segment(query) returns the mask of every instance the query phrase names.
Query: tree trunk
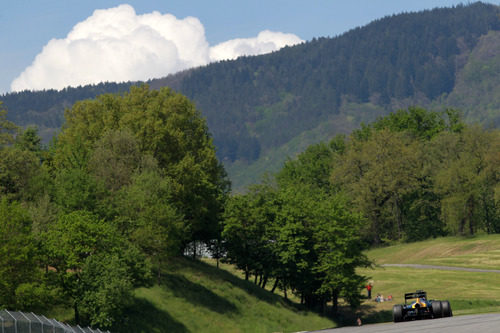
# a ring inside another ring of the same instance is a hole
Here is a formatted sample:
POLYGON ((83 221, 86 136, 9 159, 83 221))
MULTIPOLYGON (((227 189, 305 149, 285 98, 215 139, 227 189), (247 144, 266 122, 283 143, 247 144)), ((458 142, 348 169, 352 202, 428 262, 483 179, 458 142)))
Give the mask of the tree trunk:
POLYGON ((258 278, 258 274, 256 271, 255 274, 254 284, 257 285, 258 278))
POLYGON ((157 283, 160 284, 161 282, 161 259, 158 259, 158 264, 157 279, 157 283))
POLYGON ((249 279, 249 271, 247 267, 245 270, 245 280, 248 281, 249 279))
POLYGON ((469 200, 468 209, 469 231, 471 236, 474 235, 474 224, 473 217, 474 203, 474 199, 470 198, 469 200))
POLYGON ((401 201, 398 196, 396 199, 395 204, 395 210, 397 221, 398 239, 401 239, 402 237, 402 223, 403 225, 401 208, 402 204, 401 201))
POLYGON ((263 283, 262 284, 262 285, 263 290, 266 286, 268 280, 268 276, 266 275, 264 275, 263 283))
POLYGON ((76 301, 74 301, 74 311, 75 321, 76 325, 79 325, 80 323, 80 317, 78 309, 78 306, 76 301))
POLYGON ((460 219, 459 226, 459 234, 463 236, 464 234, 465 236, 465 230, 466 218, 464 215, 464 217, 460 219))
POLYGON ((489 234, 493 233, 492 225, 491 220, 488 200, 486 196, 486 193, 483 193, 482 202, 483 202, 484 210, 484 214, 486 223, 487 233, 489 234))
POLYGON ((333 315, 337 314, 338 308, 338 291, 334 290, 332 294, 333 305, 332 306, 332 313, 333 315))
POLYGON ((274 292, 278 285, 279 281, 279 280, 280 279, 276 278, 275 282, 272 288, 271 293, 275 293, 274 292))

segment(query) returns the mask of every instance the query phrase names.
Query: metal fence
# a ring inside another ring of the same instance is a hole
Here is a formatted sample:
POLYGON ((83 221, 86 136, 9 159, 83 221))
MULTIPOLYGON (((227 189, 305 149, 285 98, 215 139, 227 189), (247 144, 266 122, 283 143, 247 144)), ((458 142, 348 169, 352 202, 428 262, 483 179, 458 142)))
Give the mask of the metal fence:
POLYGON ((88 327, 86 329, 79 326, 71 326, 53 319, 49 319, 42 315, 36 315, 32 313, 14 312, 15 311, 0 310, 0 333, 95 333, 109 333, 109 331, 102 331, 98 329, 95 330, 88 327))

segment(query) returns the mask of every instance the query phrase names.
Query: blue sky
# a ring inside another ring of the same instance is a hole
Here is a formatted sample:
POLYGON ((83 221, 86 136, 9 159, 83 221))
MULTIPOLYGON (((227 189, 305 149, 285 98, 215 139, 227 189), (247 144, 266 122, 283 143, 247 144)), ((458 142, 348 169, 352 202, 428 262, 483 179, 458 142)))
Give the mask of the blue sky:
MULTIPOLYGON (((256 48, 251 52, 265 52, 264 44, 249 39, 258 37, 259 32, 267 30, 294 35, 287 36, 286 43, 296 43, 292 37, 297 37, 306 41, 316 37, 339 35, 352 28, 364 25, 375 19, 396 13, 429 9, 460 4, 464 1, 444 0, 420 0, 416 1, 402 0, 315 0, 308 1, 286 0, 251 1, 205 0, 142 0, 138 1, 88 0, 14 0, 1 0, 0 25, 0 43, 2 50, 0 54, 0 94, 11 90, 11 83, 27 69, 50 41, 55 39, 63 41, 76 24, 87 20, 87 31, 91 23, 90 19, 96 9, 107 9, 116 7, 121 4, 128 4, 135 10, 136 18, 157 11, 162 14, 173 14, 178 20, 179 28, 187 23, 182 20, 189 16, 196 18, 204 29, 204 39, 199 43, 208 42, 206 61, 218 60, 211 56, 213 51, 212 47, 237 38, 247 38, 243 46, 256 48)), ((46 52, 50 60, 40 61, 38 72, 43 71, 50 73, 57 65, 57 51, 61 52, 60 62, 77 68, 80 63, 73 63, 70 56, 66 59, 61 55, 66 51, 51 44, 53 53, 46 52)), ((161 69, 165 71, 174 71, 193 64, 201 64, 191 59, 185 59, 179 56, 177 65, 161 69)), ((243 45, 226 43, 219 48, 227 53, 243 45)), ((172 50, 165 47, 162 54, 171 54, 172 50)), ((65 76, 61 74, 58 84, 64 84, 65 76)), ((140 65, 128 64, 131 72, 140 65)), ((268 38, 284 39, 281 36, 274 35, 268 38)), ((47 79, 39 81, 41 85, 48 84, 47 79)), ((278 47, 282 44, 276 42, 270 46, 278 47)), ((500 4, 500 0, 495 0, 488 3, 500 4)), ((26 82, 34 79, 26 76, 26 82)), ((150 70, 161 72, 157 67, 150 70)), ((141 75, 151 75, 149 71, 141 75)), ((62 64, 60 71, 65 70, 62 64)), ((92 50, 92 46, 88 46, 88 50, 92 50)))

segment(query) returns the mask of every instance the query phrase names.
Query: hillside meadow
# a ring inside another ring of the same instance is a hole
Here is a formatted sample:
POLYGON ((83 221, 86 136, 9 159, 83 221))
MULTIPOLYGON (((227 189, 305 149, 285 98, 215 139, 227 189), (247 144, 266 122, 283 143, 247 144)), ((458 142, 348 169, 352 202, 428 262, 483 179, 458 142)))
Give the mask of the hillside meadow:
POLYGON ((112 332, 134 332, 138 333, 167 332, 293 332, 306 330, 330 328, 337 326, 333 320, 302 308, 298 305, 286 300, 282 297, 262 289, 250 282, 242 279, 226 270, 219 269, 205 262, 183 258, 179 258, 170 261, 163 269, 161 282, 150 288, 138 288, 135 293, 135 304, 126 313, 123 321, 113 328, 112 332))
MULTIPOLYGON (((386 297, 391 294, 394 300, 378 303, 373 300, 365 300, 359 309, 353 312, 344 304, 340 309, 339 317, 334 320, 303 308, 299 304, 299 299, 290 294, 286 301, 281 292, 269 293, 270 286, 265 290, 244 279, 244 274, 231 265, 221 263, 218 269, 213 259, 194 260, 186 258, 177 258, 165 263, 162 272, 161 282, 149 288, 139 288, 135 290, 135 301, 111 332, 292 332, 330 328, 345 325, 353 325, 355 318, 359 316, 365 324, 392 321, 392 305, 404 302, 404 293, 422 289, 427 291, 429 298, 450 301, 454 315, 500 312, 500 274, 399 267, 384 267, 380 265, 393 263, 410 264, 442 265, 473 268, 500 269, 500 235, 482 235, 473 237, 447 237, 406 244, 399 244, 367 251, 368 257, 374 261, 374 269, 360 269, 359 273, 368 277, 374 283, 373 298, 379 293, 386 297)), ((56 309, 48 315, 71 323, 73 313, 68 309, 56 309)))

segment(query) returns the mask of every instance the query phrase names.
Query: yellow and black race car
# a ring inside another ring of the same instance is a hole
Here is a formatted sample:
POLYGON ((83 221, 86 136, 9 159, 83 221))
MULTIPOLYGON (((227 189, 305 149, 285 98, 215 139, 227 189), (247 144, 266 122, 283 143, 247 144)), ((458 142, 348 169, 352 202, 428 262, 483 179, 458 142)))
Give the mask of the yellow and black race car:
POLYGON ((426 292, 418 289, 416 292, 409 293, 405 293, 405 304, 394 305, 393 310, 393 318, 394 322, 398 322, 417 319, 425 319, 447 317, 452 317, 452 311, 449 301, 428 300, 426 292))

